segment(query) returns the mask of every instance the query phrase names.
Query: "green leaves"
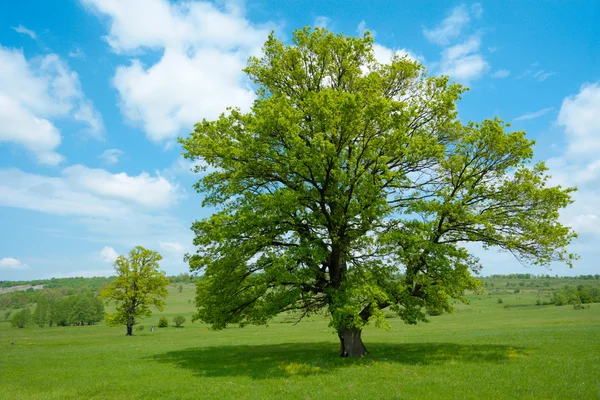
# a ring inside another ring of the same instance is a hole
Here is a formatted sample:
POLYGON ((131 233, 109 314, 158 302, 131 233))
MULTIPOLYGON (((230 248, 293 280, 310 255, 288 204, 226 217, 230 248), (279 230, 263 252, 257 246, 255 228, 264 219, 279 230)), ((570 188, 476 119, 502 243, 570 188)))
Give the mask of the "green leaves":
POLYGON ((443 77, 427 77, 420 63, 396 56, 389 64, 378 64, 373 55, 373 38, 367 33, 363 38, 340 36, 321 28, 296 30, 292 45, 285 45, 270 35, 261 58, 251 58, 245 71, 258 87, 258 98, 247 115, 231 108, 216 121, 201 121, 187 139, 180 139, 186 158, 203 161, 209 168, 194 188, 204 195, 204 205, 218 208, 214 215, 193 224, 197 253, 189 257, 191 269, 204 275, 197 288, 198 318, 219 329, 229 324, 264 324, 279 312, 288 311, 304 315, 322 311, 330 313, 335 329, 361 327, 371 321, 384 326, 382 309, 393 308, 408 324, 426 319, 425 310, 452 310, 449 301, 479 287, 472 275, 482 268, 463 246, 470 241, 512 252, 522 263, 546 264, 555 260, 570 263, 576 258, 565 250, 576 233, 558 222, 558 211, 570 203, 573 189, 549 188, 544 164, 531 165, 534 144, 521 132, 507 132, 508 126, 498 119, 462 124, 456 117, 456 103, 465 89, 443 77))

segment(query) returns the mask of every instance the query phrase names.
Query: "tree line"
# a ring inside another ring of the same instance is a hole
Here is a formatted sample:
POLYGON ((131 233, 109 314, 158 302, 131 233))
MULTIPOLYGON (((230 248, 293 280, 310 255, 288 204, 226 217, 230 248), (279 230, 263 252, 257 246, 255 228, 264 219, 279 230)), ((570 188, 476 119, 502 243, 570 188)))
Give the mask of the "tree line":
POLYGON ((79 326, 95 324, 103 320, 105 315, 104 304, 98 297, 91 292, 86 292, 73 295, 65 295, 63 290, 57 289, 44 289, 37 297, 34 312, 28 306, 10 316, 10 312, 5 313, 5 320, 10 317, 13 327, 23 328, 31 324, 41 327, 47 326, 79 326))

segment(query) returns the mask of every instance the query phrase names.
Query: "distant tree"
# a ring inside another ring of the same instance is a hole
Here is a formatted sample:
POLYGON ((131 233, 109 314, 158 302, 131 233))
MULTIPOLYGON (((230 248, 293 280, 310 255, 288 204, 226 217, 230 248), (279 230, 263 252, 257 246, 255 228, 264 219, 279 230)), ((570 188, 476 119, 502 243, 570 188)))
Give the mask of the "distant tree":
POLYGON ((158 328, 168 327, 168 319, 164 316, 159 319, 158 328))
POLYGON ((30 324, 31 322, 32 316, 31 312, 29 308, 23 308, 23 309, 13 314, 12 319, 11 317, 12 326, 14 327, 23 328, 30 324))
POLYGON ((182 143, 185 157, 208 167, 195 187, 203 196, 204 206, 219 207, 211 216, 192 224, 198 253, 189 257, 191 271, 203 273, 196 290, 197 318, 220 330, 230 324, 264 324, 283 311, 296 312, 299 318, 319 311, 327 314, 340 340, 340 356, 360 357, 367 353, 360 334, 367 323, 385 324, 384 308, 396 312, 405 322, 413 324, 426 319, 428 309, 452 310, 451 299, 464 299, 465 290, 478 288, 479 282, 474 277, 481 267, 469 244, 476 243, 510 252, 524 263, 545 265, 558 260, 571 264, 575 257, 566 250, 576 233, 558 221, 559 211, 571 203, 572 188, 550 187, 544 163, 532 164, 534 144, 523 131, 512 131, 499 118, 463 123, 457 116, 456 103, 466 89, 444 77, 427 76, 421 63, 398 55, 382 65, 375 56, 373 36, 367 32, 361 37, 349 37, 319 28, 296 30, 289 45, 270 35, 260 57, 251 57, 245 70, 257 89, 257 98, 248 112, 232 108, 213 121, 202 120, 182 143))
POLYGON ((5 322, 9 320, 9 318, 12 313, 12 312, 13 311, 9 310, 4 313, 4 320, 5 322))
POLYGON ((173 322, 174 322, 176 327, 181 327, 186 320, 186 318, 182 316, 176 316, 175 318, 174 316, 173 322))
POLYGON ((183 284, 180 283, 178 286, 178 292, 180 293, 182 292, 184 287, 183 284))
POLYGON ((48 318, 48 298, 40 295, 38 298, 37 304, 32 316, 33 322, 40 327, 44 327, 47 322, 48 318))
POLYGON ((101 298, 108 302, 114 301, 116 305, 116 311, 106 315, 107 325, 112 326, 126 325, 127 329, 126 336, 131 336, 136 320, 142 317, 151 315, 150 307, 154 306, 162 311, 165 304, 164 300, 167 296, 169 281, 163 272, 159 270, 159 262, 163 257, 158 253, 138 246, 129 252, 128 258, 122 255, 115 260, 116 279, 102 290, 101 298))

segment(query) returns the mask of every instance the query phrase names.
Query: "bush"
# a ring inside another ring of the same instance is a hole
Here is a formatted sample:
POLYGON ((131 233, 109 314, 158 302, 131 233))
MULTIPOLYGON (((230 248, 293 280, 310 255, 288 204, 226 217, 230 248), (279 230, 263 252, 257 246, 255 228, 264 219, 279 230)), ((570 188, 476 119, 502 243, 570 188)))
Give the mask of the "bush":
POLYGON ((500 297, 497 301, 498 304, 502 304, 503 302, 503 301, 500 297))
POLYGON ((25 308, 20 311, 16 313, 12 316, 11 321, 13 327, 23 328, 30 324, 32 318, 30 309, 29 308, 25 308))
POLYGON ((161 317, 159 320, 158 326, 159 328, 168 327, 168 321, 166 317, 161 317))
POLYGON ((143 326, 145 325, 137 325, 135 328, 135 330, 139 332, 143 331, 145 327, 143 326))
POLYGON ((186 320, 185 317, 181 316, 176 316, 175 318, 174 316, 173 322, 174 322, 176 327, 181 327, 186 320))

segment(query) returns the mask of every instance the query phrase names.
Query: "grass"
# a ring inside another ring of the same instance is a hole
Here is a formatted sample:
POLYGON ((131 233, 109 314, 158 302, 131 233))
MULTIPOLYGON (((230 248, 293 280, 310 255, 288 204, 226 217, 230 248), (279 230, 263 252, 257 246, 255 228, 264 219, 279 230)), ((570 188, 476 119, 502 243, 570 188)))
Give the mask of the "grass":
POLYGON ((205 325, 191 322, 193 286, 188 284, 180 294, 173 286, 166 310, 142 322, 146 328, 132 337, 125 337, 125 328, 110 328, 103 326, 14 329, 7 323, 0 323, 0 397, 9 399, 135 399, 139 398, 184 399, 458 399, 600 399, 600 304, 592 304, 590 309, 574 310, 572 306, 534 306, 539 291, 527 287, 517 294, 511 289, 497 288, 494 294, 470 295, 471 304, 457 306, 457 313, 430 318, 432 323, 408 326, 397 318, 389 319, 391 331, 368 327, 362 335, 371 354, 363 359, 341 359, 336 356, 338 344, 325 319, 314 317, 295 325, 283 316, 266 327, 232 328, 217 332, 209 331, 205 325), (172 328, 172 318, 182 314, 188 320, 181 329, 172 328), (158 320, 163 315, 169 319, 171 327, 158 329, 158 320), (157 326, 156 332, 150 332, 151 324, 157 326))

